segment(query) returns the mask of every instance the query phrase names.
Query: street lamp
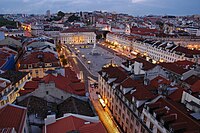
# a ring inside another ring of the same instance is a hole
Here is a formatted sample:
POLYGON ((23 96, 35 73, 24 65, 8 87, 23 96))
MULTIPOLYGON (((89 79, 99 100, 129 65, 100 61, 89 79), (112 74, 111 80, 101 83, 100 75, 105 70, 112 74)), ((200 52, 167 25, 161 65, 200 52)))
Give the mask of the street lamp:
POLYGON ((92 62, 89 60, 86 62, 89 64, 92 62))

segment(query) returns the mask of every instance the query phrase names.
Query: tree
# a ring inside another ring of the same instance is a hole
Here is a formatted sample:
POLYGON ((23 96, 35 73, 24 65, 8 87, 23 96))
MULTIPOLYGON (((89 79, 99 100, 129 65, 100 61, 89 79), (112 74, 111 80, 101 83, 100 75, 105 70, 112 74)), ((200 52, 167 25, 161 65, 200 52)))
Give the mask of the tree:
POLYGON ((0 17, 0 27, 5 26, 12 27, 13 28, 17 28, 17 25, 15 21, 11 21, 6 19, 2 17, 0 17))
POLYGON ((156 21, 156 24, 159 25, 159 26, 162 31, 164 27, 164 23, 160 21, 156 21))
POLYGON ((60 10, 57 14, 57 16, 62 17, 66 16, 65 15, 65 13, 61 11, 60 10))
POLYGON ((80 17, 76 16, 74 14, 68 18, 68 22, 80 21, 80 17))

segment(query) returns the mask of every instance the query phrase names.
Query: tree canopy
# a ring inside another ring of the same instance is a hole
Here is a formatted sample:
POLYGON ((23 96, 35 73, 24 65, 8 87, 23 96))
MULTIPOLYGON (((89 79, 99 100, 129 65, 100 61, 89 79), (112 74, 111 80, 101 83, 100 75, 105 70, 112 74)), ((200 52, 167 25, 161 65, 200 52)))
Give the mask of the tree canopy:
POLYGON ((6 19, 2 17, 0 17, 0 27, 5 26, 14 27, 12 28, 17 28, 16 23, 15 21, 11 21, 6 19))
POLYGON ((61 11, 60 10, 57 14, 57 16, 64 17, 65 15, 65 13, 61 11))
POLYGON ((74 14, 72 15, 68 18, 68 22, 80 21, 80 17, 76 16, 74 14))

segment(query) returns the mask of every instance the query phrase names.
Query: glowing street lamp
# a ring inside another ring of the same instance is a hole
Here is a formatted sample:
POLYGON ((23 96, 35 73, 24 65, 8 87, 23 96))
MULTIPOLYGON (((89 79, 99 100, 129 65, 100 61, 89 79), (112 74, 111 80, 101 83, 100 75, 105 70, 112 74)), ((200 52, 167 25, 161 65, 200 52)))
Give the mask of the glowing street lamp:
POLYGON ((90 64, 91 64, 91 61, 88 60, 87 63, 90 64))

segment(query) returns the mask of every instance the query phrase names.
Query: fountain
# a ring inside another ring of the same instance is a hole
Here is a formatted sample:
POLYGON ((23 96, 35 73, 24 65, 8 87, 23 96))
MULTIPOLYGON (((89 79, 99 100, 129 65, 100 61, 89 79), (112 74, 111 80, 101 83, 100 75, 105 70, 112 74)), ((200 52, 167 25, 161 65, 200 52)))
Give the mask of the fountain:
POLYGON ((90 53, 92 55, 99 55, 101 54, 97 51, 96 47, 96 43, 94 43, 94 45, 90 53))

